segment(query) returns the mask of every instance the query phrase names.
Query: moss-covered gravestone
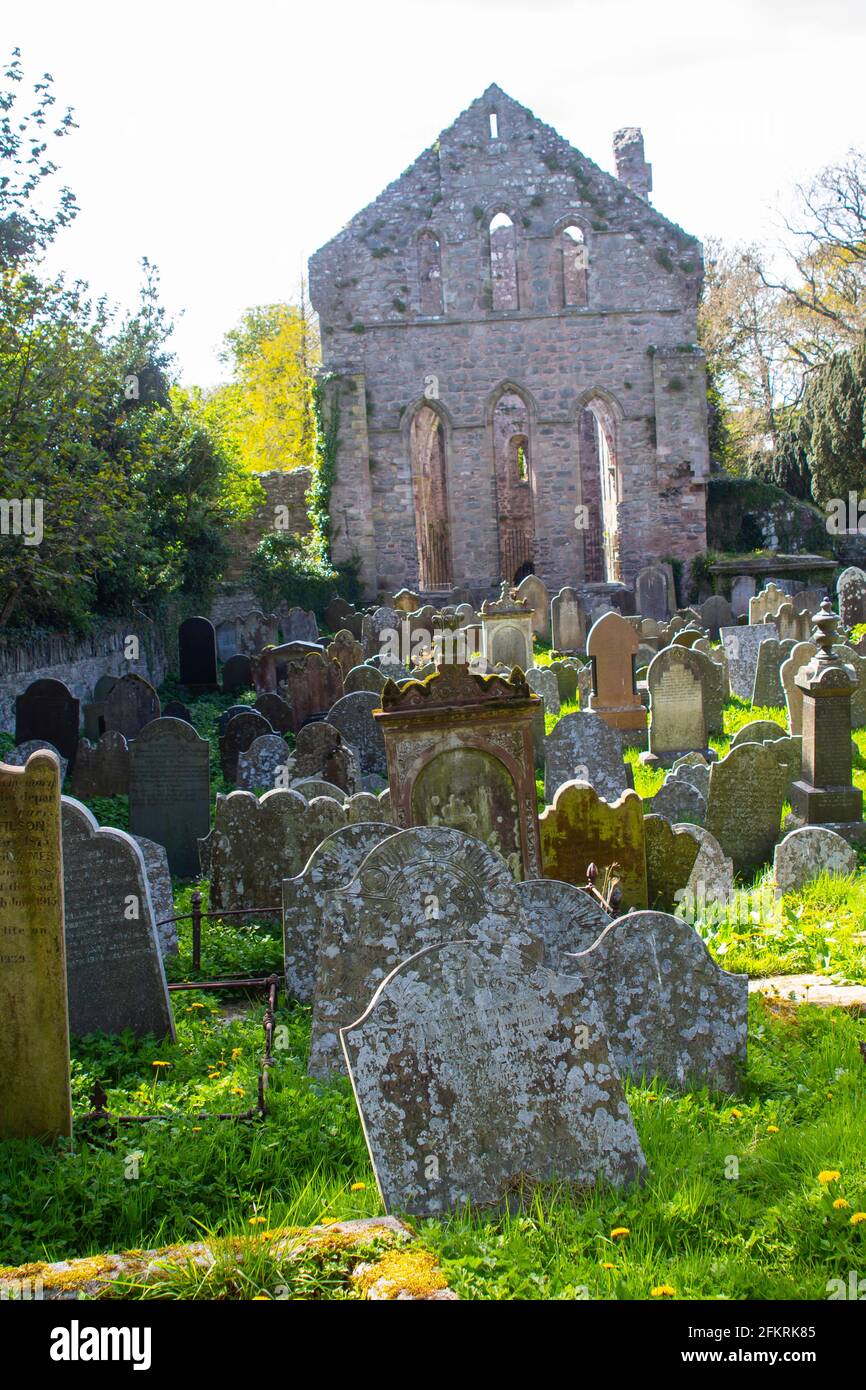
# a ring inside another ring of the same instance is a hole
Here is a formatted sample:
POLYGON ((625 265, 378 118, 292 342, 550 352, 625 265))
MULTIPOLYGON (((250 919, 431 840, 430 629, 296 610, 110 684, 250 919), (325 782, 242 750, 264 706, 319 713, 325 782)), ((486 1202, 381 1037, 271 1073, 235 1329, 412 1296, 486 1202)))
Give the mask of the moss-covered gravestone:
POLYGON ((52 753, 37 751, 21 769, 0 764, 0 1137, 71 1135, 72 1128, 66 970, 64 941, 59 762, 52 753))

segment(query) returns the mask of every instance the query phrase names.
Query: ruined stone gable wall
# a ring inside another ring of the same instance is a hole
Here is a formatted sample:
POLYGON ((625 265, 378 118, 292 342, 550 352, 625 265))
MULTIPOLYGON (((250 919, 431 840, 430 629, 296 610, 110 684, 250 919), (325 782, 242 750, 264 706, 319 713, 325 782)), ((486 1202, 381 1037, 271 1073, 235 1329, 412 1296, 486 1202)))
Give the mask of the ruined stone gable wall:
POLYGON ((703 358, 693 345, 702 265, 699 244, 662 218, 639 196, 593 165, 529 112, 492 88, 368 208, 311 260, 310 294, 321 318, 325 365, 346 372, 354 402, 341 409, 340 453, 332 504, 335 556, 359 552, 369 590, 417 585, 418 572, 408 423, 426 395, 442 417, 446 440, 454 582, 484 590, 500 578, 492 415, 499 393, 516 389, 528 406, 536 540, 535 570, 552 589, 580 581, 585 575, 584 536, 573 527, 577 503, 597 495, 597 479, 580 472, 597 468, 597 460, 580 457, 581 411, 593 399, 613 423, 620 482, 620 550, 623 578, 630 579, 649 560, 669 553, 685 559, 705 548, 703 481, 708 470, 703 358), (492 310, 488 223, 500 211, 514 223, 518 285, 517 310, 492 310), (571 222, 582 229, 588 258, 586 307, 563 307, 562 228, 571 222), (430 230, 439 240, 444 314, 422 315, 423 281, 431 262, 430 230), (499 138, 490 138, 489 114, 496 107, 499 138))

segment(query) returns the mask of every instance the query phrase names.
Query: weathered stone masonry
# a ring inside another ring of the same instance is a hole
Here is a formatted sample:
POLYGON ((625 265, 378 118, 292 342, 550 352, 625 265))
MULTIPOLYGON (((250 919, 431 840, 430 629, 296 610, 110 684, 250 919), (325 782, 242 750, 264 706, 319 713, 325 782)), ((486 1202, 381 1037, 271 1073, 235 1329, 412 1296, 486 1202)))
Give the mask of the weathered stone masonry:
POLYGON ((339 408, 339 446, 331 506, 333 554, 338 561, 359 554, 368 594, 407 586, 435 593, 456 584, 485 595, 501 577, 513 581, 533 569, 553 591, 567 584, 614 579, 629 581, 648 562, 670 555, 686 560, 706 548, 705 489, 708 466, 704 357, 694 345, 702 266, 701 245, 648 205, 651 176, 639 130, 617 131, 614 149, 619 178, 604 172, 493 85, 405 172, 310 260, 310 295, 320 316, 329 406, 339 408))

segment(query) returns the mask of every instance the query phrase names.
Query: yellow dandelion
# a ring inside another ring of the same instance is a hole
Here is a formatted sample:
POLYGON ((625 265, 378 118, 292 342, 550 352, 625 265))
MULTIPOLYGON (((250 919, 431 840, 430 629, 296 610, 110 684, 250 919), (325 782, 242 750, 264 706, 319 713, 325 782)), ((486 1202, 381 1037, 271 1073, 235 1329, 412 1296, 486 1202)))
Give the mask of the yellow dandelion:
POLYGON ((239 1096, 243 1096, 245 1093, 245 1088, 238 1086, 232 1088, 232 1093, 239 1096))
POLYGON ((192 1132, 194 1133, 201 1132, 202 1127, 200 1126, 194 1126, 196 1127, 192 1127, 192 1132))
POLYGON ((606 1270, 612 1270, 617 1267, 611 1262, 602 1262, 602 1268, 606 1270))
POLYGON ((849 1208, 849 1203, 844 1198, 840 1197, 832 1201, 833 1208, 839 1210, 849 1208))
POLYGON ((778 1126, 773 1124, 767 1125, 767 1133, 772 1134, 779 1133, 780 1131, 778 1126))
POLYGON ((831 1092, 827 1092, 827 1098, 832 1100, 833 1096, 833 1092, 829 1091, 831 1092))
POLYGON ((823 1185, 839 1180, 841 1175, 839 1171, 835 1170, 823 1170, 818 1174, 817 1181, 823 1185))
POLYGON ((674 1297, 676 1293, 675 1287, 668 1285, 659 1285, 651 1288, 651 1295, 653 1298, 668 1297, 674 1297))
POLYGON ((252 1301, 272 1301, 269 1295, 264 1294, 253 1296, 252 1301))
POLYGON ((153 1061, 151 1064, 153 1068, 163 1068, 168 1067, 172 1064, 166 1061, 153 1061))
POLYGON ((201 1010, 205 1008, 204 1004, 200 1002, 196 1002, 189 1006, 191 1010, 201 1010))
POLYGON ((242 1052, 242 1048, 238 1047, 232 1049, 231 1057, 234 1061, 241 1056, 242 1052))
POLYGON ((742 1118, 742 1112, 737 1109, 732 1109, 729 1113, 731 1118, 737 1119, 742 1118))
POLYGON ((319 1219, 318 1224, 328 1226, 326 1225, 337 1224, 338 1222, 338 1218, 324 1216, 319 1219))
POLYGON ((267 1218, 263 1216, 257 1215, 249 1218, 248 1224, 252 1225, 263 1224, 267 1224, 267 1218))
POLYGON ((213 1071, 208 1074, 208 1079, 219 1079, 221 1074, 217 1071, 213 1071))
POLYGON ((628 1228, 623 1226, 614 1228, 610 1233, 611 1239, 618 1239, 630 1235, 630 1228, 628 1228))
POLYGON ((850 1224, 857 1226, 866 1220, 866 1212, 858 1211, 853 1213, 850 1219, 850 1224))
POLYGON ((352 1184, 350 1190, 354 1192, 355 1191, 360 1191, 366 1189, 366 1184, 363 1182, 357 1182, 352 1184))

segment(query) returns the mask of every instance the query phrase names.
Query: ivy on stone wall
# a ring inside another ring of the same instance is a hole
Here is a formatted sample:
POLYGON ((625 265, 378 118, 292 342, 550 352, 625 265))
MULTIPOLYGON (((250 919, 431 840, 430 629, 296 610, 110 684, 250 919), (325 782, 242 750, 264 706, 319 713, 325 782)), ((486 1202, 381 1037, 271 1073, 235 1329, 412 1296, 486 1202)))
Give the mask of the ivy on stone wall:
POLYGON ((311 524, 313 545, 320 560, 330 560, 330 497, 336 474, 336 463, 339 435, 339 398, 336 390, 332 393, 330 413, 326 421, 324 407, 329 384, 336 380, 336 373, 326 373, 319 376, 313 385, 313 409, 316 426, 316 456, 317 464, 307 496, 307 509, 311 524))

